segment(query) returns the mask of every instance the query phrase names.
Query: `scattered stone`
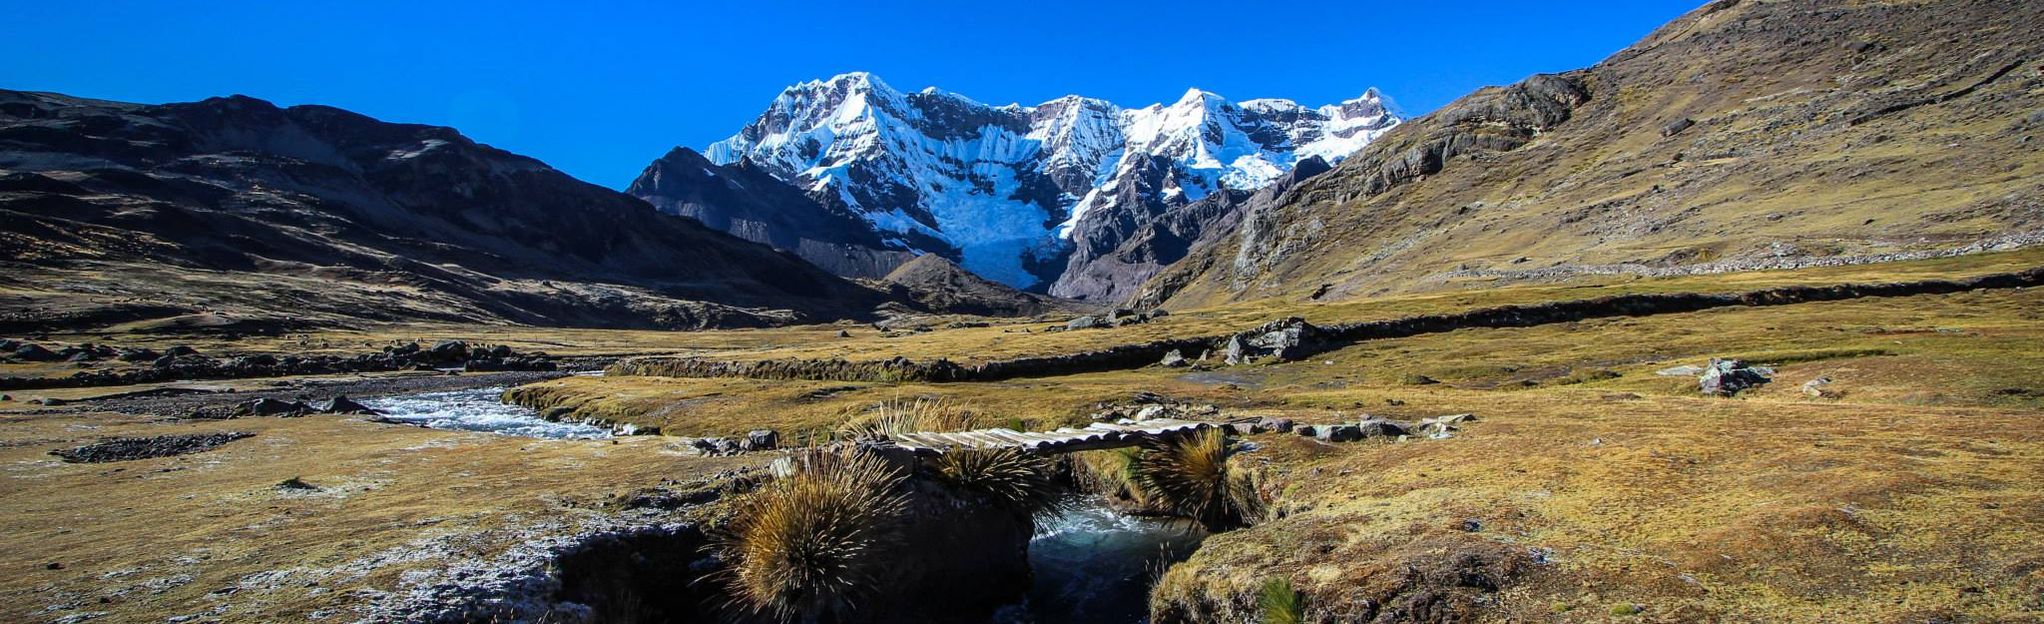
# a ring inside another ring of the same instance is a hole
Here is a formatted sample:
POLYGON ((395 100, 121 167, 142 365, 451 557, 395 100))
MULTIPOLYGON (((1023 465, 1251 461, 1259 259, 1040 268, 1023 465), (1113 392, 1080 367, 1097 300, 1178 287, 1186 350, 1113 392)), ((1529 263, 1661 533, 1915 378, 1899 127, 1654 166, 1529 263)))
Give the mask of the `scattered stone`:
POLYGON ((282 400, 270 398, 259 398, 241 405, 236 411, 238 415, 249 416, 299 416, 315 411, 312 407, 300 402, 282 400))
POLYGON ((55 450, 50 452, 69 463, 97 463, 135 460, 179 455, 210 450, 230 442, 256 435, 248 432, 223 432, 225 433, 172 435, 150 437, 114 438, 76 448, 55 450))
POLYGON ((312 410, 320 413, 331 414, 361 414, 376 415, 376 411, 345 396, 336 396, 330 399, 312 402, 308 406, 312 410))
POLYGON ((1230 337, 1226 345, 1226 362, 1230 365, 1244 364, 1263 358, 1274 358, 1279 361, 1292 361, 1323 351, 1330 346, 1325 330, 1310 324, 1297 316, 1270 322, 1251 330, 1230 337))
POLYGON ((1406 435, 1411 427, 1407 424, 1378 417, 1362 420, 1356 427, 1360 437, 1396 437, 1406 435))
POLYGON ((1064 329, 1069 330, 1089 329, 1101 326, 1101 322, 1099 318, 1091 315, 1085 315, 1073 319, 1064 326, 1064 329))
POLYGON ((1173 368, 1190 366, 1190 362, 1184 357, 1180 350, 1175 349, 1166 353, 1160 362, 1160 365, 1173 368))
POLYGON ((60 570, 64 568, 63 564, 59 562, 49 562, 43 565, 45 570, 60 570))
POLYGON ((277 484, 277 488, 283 490, 293 490, 302 491, 319 489, 319 488, 305 481, 300 477, 294 476, 277 484))
POLYGON ((66 400, 52 397, 40 397, 34 401, 40 405, 49 406, 61 406, 70 402, 66 400))
POLYGON ((1842 394, 1827 388, 1834 381, 1827 376, 1821 376, 1810 380, 1801 385, 1801 391, 1808 397, 1822 399, 1838 399, 1842 394))
POLYGON ((1662 127, 1661 131, 1661 136, 1666 137, 1671 137, 1680 133, 1693 126, 1695 122, 1691 118, 1683 117, 1670 122, 1662 127))
POLYGON ((1422 374, 1408 374, 1401 378, 1401 382, 1405 385, 1431 385, 1440 383, 1438 380, 1422 374))
POLYGON ((1322 441, 1331 442, 1349 442, 1363 439, 1366 435, 1362 425, 1336 424, 1334 425, 1324 425, 1315 427, 1315 438, 1322 441))
POLYGON ((53 361, 61 358, 58 354, 38 345, 32 344, 24 344, 12 352, 11 357, 16 360, 38 362, 53 361))
POLYGON ((778 435, 776 431, 768 429, 749 431, 741 450, 752 451, 772 450, 778 447, 778 435))
POLYGON ((1290 430, 1297 435, 1304 437, 1319 437, 1319 426, 1311 425, 1297 425, 1290 430))
POLYGON ((837 338, 848 338, 853 337, 848 330, 841 330, 837 334, 837 338))
POLYGON ((1296 425, 1293 420, 1286 418, 1265 416, 1258 421, 1258 426, 1268 431, 1283 432, 1292 432, 1296 425))
POLYGON ((1713 358, 1699 378, 1699 385, 1702 392, 1707 395, 1729 397, 1745 390, 1765 384, 1771 381, 1773 370, 1765 367, 1750 366, 1739 360, 1713 358))
POLYGON ((1472 414, 1456 414, 1423 419, 1412 429, 1419 434, 1438 439, 1450 437, 1453 432, 1459 430, 1463 423, 1473 422, 1478 419, 1472 414))

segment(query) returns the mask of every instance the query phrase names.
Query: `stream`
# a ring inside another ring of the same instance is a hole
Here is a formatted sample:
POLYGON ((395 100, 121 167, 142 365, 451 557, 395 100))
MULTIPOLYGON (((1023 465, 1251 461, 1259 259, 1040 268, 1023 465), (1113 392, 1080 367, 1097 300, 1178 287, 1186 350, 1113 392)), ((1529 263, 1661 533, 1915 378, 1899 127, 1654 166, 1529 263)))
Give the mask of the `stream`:
POLYGON ((525 407, 503 403, 500 398, 505 388, 493 387, 392 396, 360 401, 390 420, 418 424, 433 428, 482 432, 550 439, 596 439, 613 437, 609 428, 577 423, 546 421, 536 411, 525 407))
POLYGON ((1034 580, 1026 611, 1036 624, 1132 624, 1145 621, 1148 613, 1148 597, 1151 584, 1166 566, 1190 556, 1203 537, 1203 533, 1180 522, 1130 516, 1114 511, 1096 499, 1086 498, 1062 517, 1039 528, 1028 549, 1034 580))

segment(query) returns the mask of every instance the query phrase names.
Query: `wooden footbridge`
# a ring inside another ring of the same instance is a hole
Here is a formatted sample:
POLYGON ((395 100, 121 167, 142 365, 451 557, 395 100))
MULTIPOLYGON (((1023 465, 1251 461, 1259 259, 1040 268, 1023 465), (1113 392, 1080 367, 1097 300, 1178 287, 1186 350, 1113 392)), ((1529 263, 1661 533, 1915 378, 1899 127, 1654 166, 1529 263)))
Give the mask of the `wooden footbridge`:
POLYGON ((920 455, 939 455, 956 448, 1018 448, 1031 453, 1047 454, 1129 447, 1222 426, 1216 423, 1170 419, 1152 419, 1136 422, 1112 423, 1095 423, 1082 428, 1064 428, 1043 432, 1024 432, 1003 428, 996 428, 957 432, 920 432, 892 435, 893 445, 920 455))

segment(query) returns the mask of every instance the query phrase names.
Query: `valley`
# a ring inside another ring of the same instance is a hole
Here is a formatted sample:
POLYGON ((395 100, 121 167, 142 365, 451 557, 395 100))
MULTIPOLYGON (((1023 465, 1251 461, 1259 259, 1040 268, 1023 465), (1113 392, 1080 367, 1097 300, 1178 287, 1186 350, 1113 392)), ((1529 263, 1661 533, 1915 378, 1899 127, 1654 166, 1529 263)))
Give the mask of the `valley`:
POLYGON ((1082 95, 995 106, 943 89, 901 90, 862 70, 792 84, 732 135, 675 145, 609 189, 452 129, 238 95, 153 105, 0 89, 0 569, 0 622, 122 622, 1049 624, 1624 622, 2028 622, 2044 620, 2044 82, 2044 3, 1975 1, 1713 0, 1592 65, 1482 88, 1415 115, 1365 84, 1325 107, 1188 90, 1176 101, 1133 107, 1082 95))

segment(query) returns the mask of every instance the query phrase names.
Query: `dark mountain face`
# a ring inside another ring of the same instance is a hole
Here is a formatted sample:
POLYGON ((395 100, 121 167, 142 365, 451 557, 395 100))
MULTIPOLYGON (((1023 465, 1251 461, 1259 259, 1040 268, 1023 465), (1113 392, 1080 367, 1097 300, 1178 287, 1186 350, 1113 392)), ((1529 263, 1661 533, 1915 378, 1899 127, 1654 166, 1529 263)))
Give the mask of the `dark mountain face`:
POLYGON ((657 211, 640 200, 574 179, 537 161, 475 143, 448 128, 386 123, 321 105, 281 108, 242 96, 156 106, 104 102, 47 94, 0 91, 0 247, 8 252, 8 285, 33 291, 52 319, 145 300, 168 311, 225 311, 326 323, 357 319, 424 319, 680 328, 765 324, 861 316, 883 297, 794 258, 657 211))
POLYGON ((897 266, 916 257, 909 251, 889 248, 864 220, 840 208, 825 206, 746 159, 728 166, 713 163, 693 150, 679 147, 649 166, 625 192, 650 203, 664 213, 691 218, 712 229, 788 251, 839 276, 876 279, 884 276, 897 266))

